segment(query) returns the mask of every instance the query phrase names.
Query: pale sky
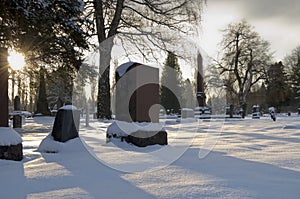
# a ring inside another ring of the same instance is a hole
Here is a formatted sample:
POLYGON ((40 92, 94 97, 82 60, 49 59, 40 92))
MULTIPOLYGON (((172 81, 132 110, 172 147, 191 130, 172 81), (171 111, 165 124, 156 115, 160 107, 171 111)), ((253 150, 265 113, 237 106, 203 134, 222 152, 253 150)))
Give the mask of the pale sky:
POLYGON ((300 44, 300 0, 207 0, 207 5, 204 9, 202 26, 201 41, 201 46, 209 56, 215 57, 218 49, 218 44, 222 39, 222 34, 220 30, 225 28, 230 23, 239 21, 243 19, 247 20, 254 27, 254 31, 258 32, 263 39, 269 41, 271 45, 271 51, 274 51, 274 61, 280 61, 296 47, 300 44))

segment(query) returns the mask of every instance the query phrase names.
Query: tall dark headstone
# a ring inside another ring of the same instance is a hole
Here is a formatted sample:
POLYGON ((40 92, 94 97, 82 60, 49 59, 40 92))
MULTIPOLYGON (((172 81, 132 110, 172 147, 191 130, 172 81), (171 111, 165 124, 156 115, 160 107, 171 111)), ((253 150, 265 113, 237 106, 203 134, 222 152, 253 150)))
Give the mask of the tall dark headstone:
POLYGON ((200 107, 204 107, 205 105, 206 95, 205 97, 204 88, 203 65, 203 59, 200 53, 198 53, 197 58, 197 71, 198 69, 197 76, 197 98, 198 106, 200 107))
POLYGON ((8 63, 7 59, 8 55, 8 51, 7 48, 0 47, 0 114, 0 127, 8 127, 9 116, 8 103, 8 63))
POLYGON ((116 73, 116 119, 121 121, 134 122, 159 122, 159 106, 152 106, 159 104, 159 69, 133 62, 129 62, 118 66, 116 73))
MULTIPOLYGON (((116 120, 128 122, 148 122, 151 130, 151 124, 159 122, 159 102, 160 104, 159 95, 159 69, 133 62, 129 62, 119 66, 116 71, 116 120)), ((124 139, 128 142, 140 147, 157 144, 162 145, 166 145, 168 144, 166 131, 162 129, 161 131, 149 130, 151 131, 138 130, 132 133, 123 132, 122 134, 128 134, 124 139)), ((121 139, 125 137, 123 135, 121 139)))
POLYGON ((14 108, 13 123, 13 128, 22 128, 22 116, 20 110, 21 103, 20 102, 20 97, 18 96, 16 96, 14 100, 14 108))
POLYGON ((21 105, 20 101, 20 97, 18 96, 17 95, 14 99, 14 110, 16 111, 20 111, 21 110, 20 107, 20 103, 21 105))

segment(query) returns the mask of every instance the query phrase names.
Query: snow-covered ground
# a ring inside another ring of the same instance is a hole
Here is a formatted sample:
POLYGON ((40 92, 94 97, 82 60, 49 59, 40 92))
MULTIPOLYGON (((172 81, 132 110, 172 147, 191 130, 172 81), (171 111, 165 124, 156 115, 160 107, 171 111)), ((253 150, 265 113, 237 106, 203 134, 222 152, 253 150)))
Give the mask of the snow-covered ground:
POLYGON ((142 198, 273 198, 300 198, 300 117, 296 116, 291 117, 279 116, 274 123, 268 116, 260 119, 204 120, 187 120, 180 123, 171 120, 167 121, 166 129, 169 134, 169 146, 152 146, 144 148, 140 148, 115 140, 107 143, 105 133, 110 123, 91 121, 90 127, 85 127, 84 119, 81 124, 80 137, 63 144, 57 144, 58 153, 44 153, 37 150, 41 142, 51 131, 54 120, 52 117, 37 117, 33 119, 27 119, 23 129, 17 129, 23 138, 24 160, 20 162, 0 160, 0 198, 142 198))

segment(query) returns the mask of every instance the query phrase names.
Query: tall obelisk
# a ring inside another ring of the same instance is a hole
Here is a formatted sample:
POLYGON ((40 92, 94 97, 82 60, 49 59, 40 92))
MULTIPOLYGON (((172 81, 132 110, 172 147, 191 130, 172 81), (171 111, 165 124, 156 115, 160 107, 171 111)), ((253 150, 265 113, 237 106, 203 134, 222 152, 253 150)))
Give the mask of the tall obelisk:
POLYGON ((197 56, 197 88, 197 102, 198 102, 197 106, 200 107, 204 107, 205 105, 205 101, 206 97, 204 91, 204 82, 203 65, 203 59, 200 53, 200 51, 197 56))

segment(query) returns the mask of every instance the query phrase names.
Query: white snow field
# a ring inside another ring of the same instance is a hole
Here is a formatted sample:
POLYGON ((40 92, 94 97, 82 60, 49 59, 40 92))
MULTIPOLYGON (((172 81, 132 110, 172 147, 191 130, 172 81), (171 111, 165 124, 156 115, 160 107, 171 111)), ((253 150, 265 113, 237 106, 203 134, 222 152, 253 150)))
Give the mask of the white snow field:
POLYGON ((49 137, 41 143, 44 138, 51 132, 54 119, 53 117, 37 117, 33 119, 27 119, 23 129, 17 129, 23 138, 24 160, 20 162, 4 160, 0 160, 0 198, 94 198, 128 198, 132 199, 161 198, 271 198, 300 198, 300 117, 296 116, 289 117, 279 116, 275 123, 268 116, 257 119, 214 120, 184 121, 180 124, 168 120, 165 128, 169 134, 169 146, 151 146, 144 148, 139 148, 114 139, 110 142, 106 142, 106 130, 110 123, 100 122, 91 119, 90 127, 86 127, 83 119, 80 130, 80 137, 64 143, 56 143, 49 137))

